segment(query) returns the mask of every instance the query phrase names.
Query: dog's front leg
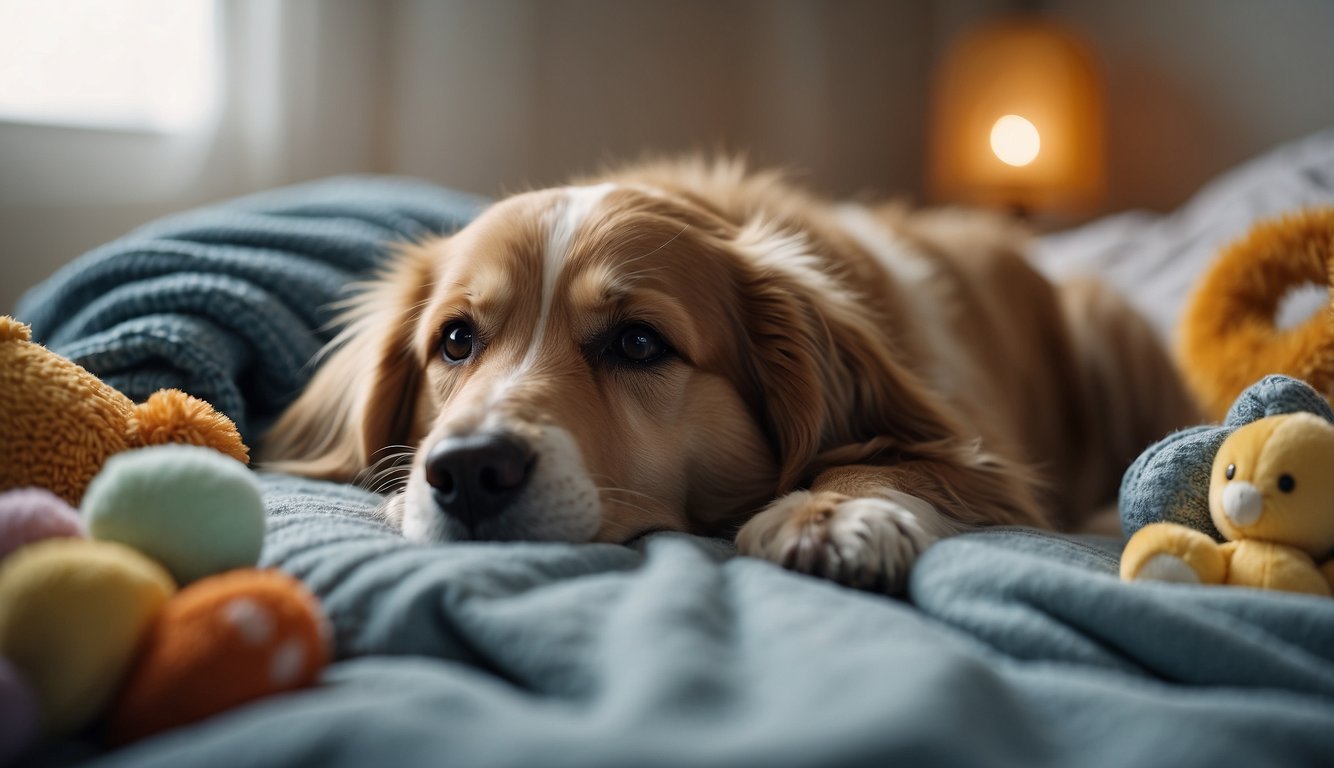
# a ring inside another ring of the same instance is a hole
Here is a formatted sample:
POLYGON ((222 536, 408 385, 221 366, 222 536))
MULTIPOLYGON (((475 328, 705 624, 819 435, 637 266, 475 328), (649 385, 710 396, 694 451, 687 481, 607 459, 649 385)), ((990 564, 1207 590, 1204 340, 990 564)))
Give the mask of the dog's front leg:
POLYGON ((968 525, 943 513, 940 507, 958 499, 944 492, 942 467, 931 461, 915 461, 889 466, 842 466, 820 473, 809 490, 795 491, 777 499, 743 526, 736 537, 740 553, 769 560, 795 571, 820 576, 858 588, 900 592, 906 584, 908 571, 921 553, 934 541, 965 529, 968 525))

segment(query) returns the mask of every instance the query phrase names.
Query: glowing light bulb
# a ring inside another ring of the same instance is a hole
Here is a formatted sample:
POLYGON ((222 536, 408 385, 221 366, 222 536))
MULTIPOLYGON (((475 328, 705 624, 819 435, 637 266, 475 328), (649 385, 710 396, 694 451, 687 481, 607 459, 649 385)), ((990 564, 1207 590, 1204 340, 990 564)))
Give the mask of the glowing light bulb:
POLYGON ((991 147, 996 156, 1003 162, 1011 166, 1020 167, 1028 165, 1038 156, 1041 144, 1039 134, 1032 122, 1018 115, 1008 114, 998 119, 992 127, 990 138, 991 147))

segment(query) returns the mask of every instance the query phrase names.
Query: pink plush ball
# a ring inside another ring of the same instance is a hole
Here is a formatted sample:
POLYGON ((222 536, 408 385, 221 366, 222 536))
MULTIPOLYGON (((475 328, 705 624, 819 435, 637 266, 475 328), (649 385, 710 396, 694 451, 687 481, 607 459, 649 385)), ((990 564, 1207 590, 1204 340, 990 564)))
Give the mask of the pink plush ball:
POLYGON ((19 548, 42 539, 60 537, 82 537, 86 534, 79 514, 62 499, 49 491, 38 488, 25 488, 0 493, 0 560, 19 548))
POLYGON ((34 695, 7 660, 0 658, 0 766, 7 765, 31 745, 37 735, 38 725, 38 705, 34 695))

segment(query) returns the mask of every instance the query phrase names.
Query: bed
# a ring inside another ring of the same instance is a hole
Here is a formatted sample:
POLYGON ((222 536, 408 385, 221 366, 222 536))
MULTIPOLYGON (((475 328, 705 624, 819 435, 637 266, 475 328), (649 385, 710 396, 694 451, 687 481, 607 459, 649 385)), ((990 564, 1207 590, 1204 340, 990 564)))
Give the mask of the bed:
MULTIPOLYGON (((332 621, 336 659, 316 687, 269 698, 111 752, 83 740, 50 745, 34 757, 38 763, 141 766, 446 765, 636 766, 1071 765, 1313 765, 1334 762, 1334 601, 1295 595, 1162 584, 1122 584, 1116 576, 1121 540, 1004 528, 964 535, 935 545, 916 565, 904 600, 850 590, 734 554, 727 542, 664 532, 633 546, 467 543, 430 546, 405 542, 372 514, 380 498, 360 488, 264 474, 269 522, 262 563, 298 576, 319 596, 332 621)), ((389 243, 453 230, 474 215, 486 202, 409 179, 351 176, 265 193, 158 221, 88 254, 27 294, 18 311, 40 340, 138 399, 163 386, 183 387, 231 415, 251 443, 309 376, 314 353, 335 331, 329 306, 383 259, 389 243)), ((1122 287, 1167 335, 1189 286, 1217 248, 1258 218, 1307 205, 1334 204, 1334 129, 1284 145, 1216 180, 1173 215, 1123 214, 1042 238, 1034 259, 1051 274, 1095 273, 1122 287)))

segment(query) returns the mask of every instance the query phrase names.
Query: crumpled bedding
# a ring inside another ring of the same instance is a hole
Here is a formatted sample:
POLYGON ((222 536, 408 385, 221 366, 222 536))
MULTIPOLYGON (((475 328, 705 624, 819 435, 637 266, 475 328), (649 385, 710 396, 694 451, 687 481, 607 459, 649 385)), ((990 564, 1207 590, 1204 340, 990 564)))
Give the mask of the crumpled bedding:
POLYGON ((265 480, 271 526, 263 561, 296 574, 320 596, 337 629, 337 659, 317 688, 265 700, 101 758, 94 764, 131 766, 448 765, 638 766, 1041 765, 1313 765, 1328 762, 1334 743, 1334 600, 1242 590, 1122 584, 1115 575, 1117 541, 1057 537, 1022 529, 1002 529, 950 539, 930 549, 913 572, 909 602, 846 589, 757 560, 735 557, 726 542, 674 534, 655 534, 635 548, 596 544, 411 544, 374 519, 378 497, 345 487, 271 476, 265 480))

